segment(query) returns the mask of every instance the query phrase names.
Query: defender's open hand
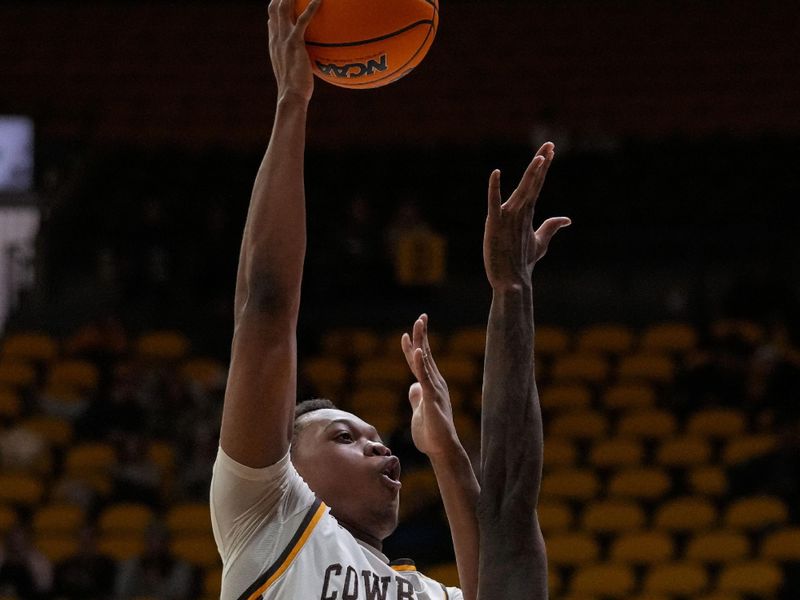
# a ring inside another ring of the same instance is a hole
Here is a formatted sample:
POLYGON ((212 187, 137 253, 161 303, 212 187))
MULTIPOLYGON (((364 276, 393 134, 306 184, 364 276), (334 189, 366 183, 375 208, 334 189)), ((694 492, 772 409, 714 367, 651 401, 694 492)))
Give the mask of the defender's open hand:
POLYGON ((554 145, 548 142, 541 147, 523 175, 519 185, 506 202, 502 202, 500 190, 500 171, 496 170, 490 175, 488 198, 488 212, 483 245, 485 269, 490 283, 495 290, 530 284, 533 265, 546 254, 550 240, 559 229, 570 224, 570 219, 563 217, 549 218, 534 232, 532 225, 535 206, 549 167, 554 157, 554 145))
POLYGON ((455 429, 447 384, 438 369, 432 356, 427 335, 428 316, 423 313, 413 325, 412 337, 406 332, 401 339, 401 345, 408 364, 417 381, 409 388, 409 400, 413 410, 411 427, 413 440, 418 450, 429 456, 448 453, 459 443, 455 429))
POLYGON ((269 50, 272 64, 277 83, 279 100, 295 97, 306 101, 310 100, 314 85, 310 60, 305 45, 305 32, 309 23, 321 4, 321 0, 311 0, 304 12, 295 20, 294 16, 295 0, 271 0, 269 7, 269 50))

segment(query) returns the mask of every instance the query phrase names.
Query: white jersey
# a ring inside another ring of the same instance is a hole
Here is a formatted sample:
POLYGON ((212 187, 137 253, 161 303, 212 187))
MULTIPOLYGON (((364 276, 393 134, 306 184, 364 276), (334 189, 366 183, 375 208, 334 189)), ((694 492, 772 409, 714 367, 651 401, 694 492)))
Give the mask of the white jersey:
POLYGON ((460 589, 445 586, 419 573, 411 560, 389 561, 380 551, 359 541, 338 523, 326 505, 317 499, 292 465, 288 454, 276 464, 262 469, 249 468, 234 461, 220 448, 214 465, 210 499, 213 531, 223 565, 221 600, 464 600, 460 589))

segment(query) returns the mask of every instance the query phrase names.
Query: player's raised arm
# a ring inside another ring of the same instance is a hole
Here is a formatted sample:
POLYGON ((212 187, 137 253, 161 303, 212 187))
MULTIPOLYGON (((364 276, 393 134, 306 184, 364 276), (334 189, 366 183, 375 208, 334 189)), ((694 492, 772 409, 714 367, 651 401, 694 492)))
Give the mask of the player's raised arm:
POLYGON ((412 437, 417 449, 429 457, 436 476, 451 532, 461 588, 464 600, 474 600, 477 596, 479 553, 479 538, 477 516, 477 506, 480 489, 469 459, 458 437, 453 420, 452 408, 447 385, 432 356, 427 333, 428 315, 421 315, 414 324, 412 334, 403 334, 401 342, 403 351, 417 382, 412 385, 409 391, 409 398, 412 408, 412 437))
POLYGON ((304 181, 303 169, 307 107, 313 91, 313 75, 304 42, 305 29, 321 0, 312 0, 305 12, 294 20, 294 0, 272 0, 269 9, 269 50, 278 91, 276 115, 269 145, 256 177, 244 232, 237 276, 232 356, 225 398, 220 442, 223 450, 233 459, 249 467, 264 467, 278 461, 289 449, 296 393, 296 331, 306 239, 304 181))
POLYGON ((534 327, 532 270, 535 262, 545 254, 550 240, 558 229, 571 223, 567 218, 547 219, 536 232, 531 228, 535 205, 554 153, 554 146, 544 144, 531 163, 514 193, 503 204, 500 192, 500 171, 492 172, 489 185, 489 203, 484 240, 484 261, 493 296, 488 325, 484 371, 482 414, 481 491, 478 510, 481 548, 479 596, 482 600, 497 598, 543 600, 547 598, 547 567, 545 547, 536 515, 543 459, 543 427, 534 374, 534 327))

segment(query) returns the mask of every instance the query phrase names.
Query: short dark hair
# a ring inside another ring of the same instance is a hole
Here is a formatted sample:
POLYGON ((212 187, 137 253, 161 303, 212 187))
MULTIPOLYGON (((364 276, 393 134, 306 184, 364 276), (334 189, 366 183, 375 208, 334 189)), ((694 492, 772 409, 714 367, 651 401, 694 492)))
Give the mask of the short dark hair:
POLYGON ((295 436, 299 432, 298 419, 302 416, 311 412, 322 409, 336 409, 338 408, 331 400, 323 398, 315 398, 302 401, 295 406, 294 425, 294 432, 295 436))

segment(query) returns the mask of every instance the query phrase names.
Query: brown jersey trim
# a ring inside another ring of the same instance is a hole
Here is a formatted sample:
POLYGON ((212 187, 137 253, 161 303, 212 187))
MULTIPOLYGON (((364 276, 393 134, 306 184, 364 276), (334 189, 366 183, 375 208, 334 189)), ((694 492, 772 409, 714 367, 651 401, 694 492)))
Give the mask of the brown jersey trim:
POLYGON ((276 575, 286 569, 302 547, 324 512, 326 505, 317 498, 309 509, 291 540, 283 552, 273 564, 262 574, 239 596, 238 600, 257 600, 271 583, 271 579, 276 575))

